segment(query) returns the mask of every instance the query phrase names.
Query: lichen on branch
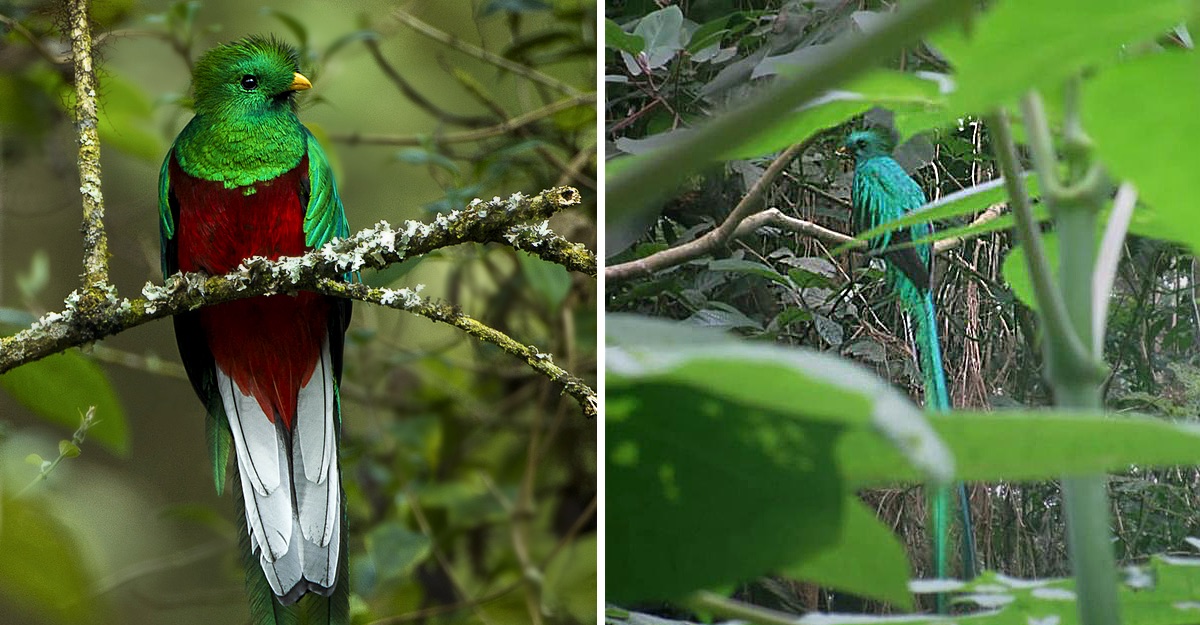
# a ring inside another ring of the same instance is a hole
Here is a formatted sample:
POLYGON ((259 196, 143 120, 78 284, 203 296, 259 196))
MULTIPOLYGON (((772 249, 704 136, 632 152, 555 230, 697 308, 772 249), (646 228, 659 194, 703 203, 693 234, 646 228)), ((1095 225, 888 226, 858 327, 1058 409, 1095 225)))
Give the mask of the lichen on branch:
POLYGON ((580 244, 569 242, 551 231, 546 222, 555 212, 580 204, 580 193, 572 187, 555 187, 529 197, 519 194, 487 201, 475 200, 466 209, 438 215, 432 223, 408 221, 396 228, 384 221, 298 257, 283 257, 273 261, 264 257, 247 258, 236 270, 216 277, 200 273, 174 274, 163 285, 146 284, 139 299, 122 298, 112 286, 80 288, 67 296, 63 311, 47 313, 29 328, 0 340, 0 373, 72 347, 83 345, 157 319, 205 306, 255 296, 294 293, 302 289, 402 309, 458 328, 477 338, 497 345, 550 379, 565 385, 565 391, 577 399, 588 416, 596 415, 596 394, 585 383, 554 364, 550 356, 474 319, 451 306, 421 298, 413 289, 377 289, 339 279, 344 274, 370 268, 377 269, 443 248, 465 243, 493 243, 510 246, 591 276, 596 276, 596 256, 580 244))

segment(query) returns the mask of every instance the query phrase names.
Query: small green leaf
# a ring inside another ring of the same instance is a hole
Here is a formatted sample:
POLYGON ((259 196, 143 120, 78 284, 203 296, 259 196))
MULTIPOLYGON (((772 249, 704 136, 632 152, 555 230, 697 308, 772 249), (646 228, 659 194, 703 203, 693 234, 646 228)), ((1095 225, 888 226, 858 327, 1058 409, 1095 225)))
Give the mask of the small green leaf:
POLYGON ((260 10, 263 15, 267 15, 275 18, 287 28, 293 35, 299 43, 299 48, 304 51, 308 46, 308 30, 302 21, 290 14, 280 10, 266 7, 260 10))
POLYGON ((81 453, 80 448, 72 440, 59 440, 59 454, 65 458, 73 458, 78 457, 81 453))
POLYGON ((100 367, 77 352, 69 351, 18 367, 0 376, 0 386, 19 402, 47 421, 63 427, 72 432, 80 425, 80 415, 95 405, 97 422, 88 432, 89 440, 94 440, 118 455, 124 455, 128 448, 128 431, 124 410, 106 375, 100 367))
POLYGON ((50 276, 50 261, 48 253, 44 249, 38 248, 31 258, 29 271, 16 273, 16 281, 23 298, 27 301, 35 301, 38 294, 42 292, 48 283, 50 276))
POLYGON ((407 148, 396 153, 396 159, 406 163, 417 165, 429 165, 439 167, 455 174, 461 173, 460 169, 454 161, 442 154, 435 151, 422 148, 407 148))
POLYGON ((755 261, 740 259, 720 259, 707 262, 707 270, 717 272, 731 272, 759 276, 784 285, 789 285, 788 278, 784 276, 768 265, 755 261))
POLYGON ((614 48, 635 55, 645 50, 645 41, 643 37, 625 32, 617 23, 610 19, 605 19, 605 43, 607 47, 614 48))
MULTIPOLYGON (((1005 257, 1002 267, 1002 274, 1010 288, 1020 301, 1033 310, 1038 309, 1035 293, 1029 276, 1024 248, 1020 246, 1014 246, 1005 257)), ((1050 232, 1042 235, 1043 246, 1050 268, 1057 268, 1058 261, 1057 237, 1050 232)))
POLYGON ((563 267, 557 264, 549 262, 523 252, 519 251, 516 254, 524 277, 550 311, 554 312, 558 311, 571 289, 572 281, 570 273, 563 267))
POLYGON ((543 11, 551 9, 550 5, 542 0, 488 0, 480 7, 479 14, 483 17, 487 17, 501 11, 513 13, 521 13, 543 11))
MULTIPOLYGON (((677 5, 671 5, 653 12, 642 18, 634 29, 633 34, 642 38, 645 42, 643 53, 647 68, 654 69, 664 66, 682 50, 686 42, 683 27, 683 14, 677 5)), ((640 70, 630 57, 626 55, 625 60, 628 69, 634 74, 639 74, 640 70)))

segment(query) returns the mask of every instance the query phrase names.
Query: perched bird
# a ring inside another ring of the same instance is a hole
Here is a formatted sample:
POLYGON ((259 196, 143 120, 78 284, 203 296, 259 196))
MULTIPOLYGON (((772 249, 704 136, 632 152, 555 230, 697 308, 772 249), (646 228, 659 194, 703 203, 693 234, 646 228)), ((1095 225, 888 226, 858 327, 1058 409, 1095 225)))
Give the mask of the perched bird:
MULTIPOLYGON (((217 492, 223 492, 229 453, 233 449, 244 505, 240 518, 252 618, 256 625, 284 623, 346 624, 348 619, 346 526, 338 447, 341 424, 340 384, 344 336, 351 312, 349 301, 306 292, 241 299, 181 314, 174 318, 177 344, 190 381, 208 410, 207 433, 217 492)), ((328 160, 312 134, 297 118, 295 96, 312 85, 299 71, 297 51, 274 39, 252 37, 213 48, 196 61, 192 78, 195 115, 174 141, 160 170, 159 199, 163 277, 179 271, 221 274, 235 269, 248 256, 297 256, 349 231, 328 160)))
MULTIPOLYGON (((930 224, 922 223, 881 234, 869 241, 870 248, 885 259, 887 280, 911 318, 915 320, 917 341, 927 409, 948 412, 950 405, 939 343, 933 298, 932 248, 929 243, 910 245, 914 241, 931 234, 930 224)), ((852 202, 856 231, 862 232, 900 218, 925 204, 926 199, 920 187, 891 156, 893 147, 890 135, 876 130, 864 130, 851 133, 841 148, 855 157, 852 191, 852 202)), ((950 489, 939 489, 934 496, 934 535, 936 572, 939 578, 947 577, 947 542, 950 489)), ((975 576, 975 552, 970 510, 964 485, 960 483, 957 488, 963 523, 963 575, 967 580, 975 576)))

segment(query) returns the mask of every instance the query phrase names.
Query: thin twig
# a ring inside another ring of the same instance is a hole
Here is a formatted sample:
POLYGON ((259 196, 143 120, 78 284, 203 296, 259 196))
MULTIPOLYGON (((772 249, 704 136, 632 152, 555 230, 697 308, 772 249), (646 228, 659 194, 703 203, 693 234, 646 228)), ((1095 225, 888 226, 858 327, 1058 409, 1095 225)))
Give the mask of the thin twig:
POLYGON ((397 20, 422 34, 457 50, 515 74, 550 87, 571 96, 580 95, 580 90, 540 71, 512 61, 461 40, 430 25, 403 10, 398 10, 392 13, 397 20))
POLYGON ((75 108, 79 147, 80 190, 83 202, 84 282, 88 288, 102 288, 108 284, 107 241, 103 223, 104 211, 101 189, 100 146, 97 128, 96 81, 92 57, 92 44, 88 10, 88 0, 71 0, 69 12, 71 42, 75 73, 75 108))
POLYGON ((393 82, 403 95, 420 108, 438 120, 450 124, 469 127, 480 127, 492 123, 492 119, 488 117, 463 115, 443 110, 426 98, 411 85, 403 76, 383 55, 377 40, 373 38, 366 38, 364 43, 376 63, 389 79, 393 82))
POLYGON ((605 279, 609 284, 640 276, 644 276, 707 254, 732 238, 742 222, 759 208, 759 200, 766 190, 786 167, 810 145, 813 139, 791 146, 776 158, 742 198, 726 219, 715 229, 687 243, 655 253, 643 258, 611 266, 605 268, 605 279))
POLYGON ((438 135, 410 135, 406 136, 352 133, 331 135, 332 140, 354 145, 420 146, 430 142, 437 144, 444 144, 474 142, 508 134, 562 111, 577 107, 595 103, 595 93, 587 93, 564 99, 489 127, 474 130, 438 135))
MULTIPOLYGON (((995 151, 1016 220, 1016 231, 1025 253, 1026 265, 1044 323, 1048 326, 1047 335, 1061 337, 1076 364, 1089 363, 1091 359, 1081 338, 1071 325, 1061 293, 1054 285, 1049 262, 1041 238, 1038 222, 1033 215, 1031 203, 1024 186, 1020 181, 1017 153, 1006 111, 1000 109, 987 117, 988 128, 995 134, 995 151)), ((1046 166, 1034 164, 1038 167, 1040 188, 1046 189, 1046 180, 1042 171, 1046 166)), ((1027 123, 1027 132, 1034 134, 1027 123)))
POLYGON ((454 590, 460 601, 471 608, 479 620, 486 625, 493 623, 479 603, 471 602, 468 598, 465 590, 455 577, 453 568, 439 546, 437 539, 427 519, 419 502, 419 497, 410 484, 406 488, 406 497, 414 517, 422 531, 427 537, 431 545, 431 549, 435 557, 454 590))
POLYGON ((6 15, 0 13, 0 23, 7 25, 29 42, 42 58, 53 65, 63 65, 69 63, 71 59, 69 56, 57 54, 51 50, 35 35, 17 20, 6 15))

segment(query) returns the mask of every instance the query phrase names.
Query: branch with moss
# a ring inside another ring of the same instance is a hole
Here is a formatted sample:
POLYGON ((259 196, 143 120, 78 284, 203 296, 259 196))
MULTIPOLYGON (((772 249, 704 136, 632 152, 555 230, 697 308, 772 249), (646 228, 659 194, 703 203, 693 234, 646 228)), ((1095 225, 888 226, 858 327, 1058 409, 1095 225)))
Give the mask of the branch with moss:
POLYGON ((84 274, 87 287, 103 288, 108 283, 107 240, 103 224, 104 210, 101 188, 100 150, 96 96, 96 77, 92 59, 92 40, 88 14, 88 0, 72 0, 69 7, 70 35, 74 68, 76 128, 79 146, 78 162, 80 181, 80 190, 83 200, 84 274))
POLYGON ((163 286, 148 284, 142 289, 143 298, 121 299, 113 287, 105 287, 102 298, 84 297, 91 287, 76 290, 66 297, 64 310, 46 314, 27 329, 0 340, 0 373, 72 347, 80 346, 145 323, 204 306, 256 296, 293 293, 302 290, 359 300, 403 310, 454 326, 481 340, 495 344, 553 381, 563 384, 588 415, 596 414, 596 394, 585 383, 554 364, 550 355, 528 346, 450 306, 420 297, 415 289, 374 288, 338 279, 343 274, 369 269, 380 269, 416 256, 463 243, 494 243, 507 245, 591 276, 596 276, 596 256, 583 245, 562 239, 548 228, 548 218, 563 209, 580 204, 580 194, 571 187, 557 187, 532 196, 516 195, 484 201, 476 200, 465 210, 438 215, 433 223, 410 221, 395 229, 385 221, 301 256, 271 260, 260 256, 247 259, 237 270, 220 276, 193 273, 172 275, 163 286))

